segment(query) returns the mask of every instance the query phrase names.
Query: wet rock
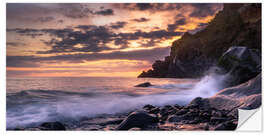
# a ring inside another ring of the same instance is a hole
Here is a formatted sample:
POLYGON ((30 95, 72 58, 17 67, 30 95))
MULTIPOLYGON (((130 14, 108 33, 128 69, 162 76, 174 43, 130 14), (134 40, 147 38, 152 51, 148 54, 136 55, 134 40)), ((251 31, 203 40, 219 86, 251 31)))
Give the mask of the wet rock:
POLYGON ((159 108, 154 108, 152 109, 147 113, 155 114, 158 114, 160 110, 159 108))
POLYGON ((183 106, 178 106, 180 105, 176 104, 173 106, 179 110, 183 109, 183 106))
POLYGON ((145 128, 149 125, 154 124, 152 123, 157 123, 159 121, 157 117, 147 113, 143 111, 137 111, 132 113, 115 129, 118 130, 128 130, 135 127, 144 129, 145 128))
POLYGON ((228 116, 228 112, 231 116, 232 115, 235 117, 237 117, 238 108, 251 109, 255 109, 261 106, 261 92, 262 88, 261 81, 261 74, 258 75, 258 76, 242 84, 224 89, 219 91, 216 95, 207 99, 209 103, 209 105, 213 108, 218 108, 219 110, 223 110, 221 113, 226 112, 228 116))
POLYGON ((194 99, 189 103, 188 107, 190 108, 194 108, 207 109, 211 106, 209 106, 209 101, 200 97, 198 97, 194 99))
POLYGON ((169 115, 168 122, 181 122, 183 119, 183 117, 174 115, 170 116, 169 115))
POLYGON ((182 109, 178 111, 178 113, 177 111, 175 115, 179 116, 185 114, 190 110, 187 109, 182 109))
POLYGON ((132 128, 128 130, 132 131, 140 131, 142 129, 138 128, 132 128))
POLYGON ((99 124, 102 126, 109 125, 113 124, 111 125, 119 124, 124 120, 122 119, 115 119, 117 120, 112 120, 102 123, 99 124))
POLYGON ((61 123, 59 122, 46 122, 42 124, 41 123, 40 128, 42 130, 66 130, 65 126, 61 123))
POLYGON ((166 105, 165 104, 164 109, 169 110, 175 109, 170 105, 166 105))
POLYGON ((214 129, 215 130, 235 130, 237 128, 237 124, 235 124, 235 123, 231 121, 228 121, 217 125, 214 129))
POLYGON ((227 118, 223 117, 211 117, 210 123, 213 123, 214 124, 223 122, 227 120, 227 118))
POLYGON ((258 50, 250 49, 246 47, 240 46, 232 46, 234 47, 230 47, 222 56, 219 60, 218 65, 218 66, 223 68, 227 72, 225 73, 230 72, 231 76, 226 83, 227 86, 232 86, 238 84, 243 83, 257 76, 261 71, 261 58, 258 50))
POLYGON ((189 120, 194 120, 194 114, 193 114, 189 112, 185 114, 180 116, 174 115, 169 116, 168 118, 168 122, 181 122, 182 120, 186 120, 191 121, 189 120))
POLYGON ((148 104, 144 106, 143 109, 147 110, 151 110, 151 109, 155 108, 155 106, 148 104))
POLYGON ((146 83, 142 83, 135 86, 133 87, 147 87, 154 86, 149 82, 144 82, 146 83))

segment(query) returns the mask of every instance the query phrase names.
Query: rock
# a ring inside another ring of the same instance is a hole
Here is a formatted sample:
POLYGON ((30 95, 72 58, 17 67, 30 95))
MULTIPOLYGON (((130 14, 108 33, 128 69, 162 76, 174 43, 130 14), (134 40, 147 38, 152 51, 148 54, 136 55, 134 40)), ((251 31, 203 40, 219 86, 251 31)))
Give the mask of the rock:
POLYGON ((235 130, 237 128, 237 124, 233 123, 235 122, 228 121, 217 125, 214 129, 215 130, 235 130))
POLYGON ((176 104, 173 106, 179 110, 180 110, 184 107, 182 106, 178 106, 180 105, 176 104))
POLYGON ((185 120, 189 121, 194 120, 195 115, 192 113, 189 112, 185 114, 180 116, 174 115, 169 116, 167 120, 169 121, 167 122, 180 122, 184 120, 185 120))
POLYGON ((209 104, 208 100, 201 98, 202 97, 198 97, 194 99, 189 103, 188 107, 191 108, 195 108, 208 109, 210 107, 209 104))
POLYGON ((144 82, 146 83, 142 83, 135 86, 133 87, 147 87, 154 86, 149 82, 144 82))
POLYGON ((112 124, 114 125, 115 124, 119 124, 124 120, 122 119, 117 119, 115 120, 110 120, 106 122, 102 123, 99 124, 102 126, 104 126, 112 124))
POLYGON ((261 71, 261 58, 258 50, 250 49, 246 47, 238 46, 235 46, 231 47, 223 54, 219 60, 218 65, 218 66, 223 68, 224 70, 225 68, 226 73, 230 73, 230 77, 227 82, 227 86, 232 86, 238 84, 243 83, 257 76, 261 71))
POLYGON ((142 129, 138 128, 132 128, 128 130, 132 131, 140 131, 142 129))
POLYGON ((188 111, 188 109, 183 109, 179 110, 179 111, 174 114, 178 116, 179 116, 187 113, 188 111))
POLYGON ((61 123, 59 122, 46 122, 42 124, 41 123, 40 128, 42 130, 66 130, 65 126, 61 123))
POLYGON ((138 77, 152 77, 165 78, 163 77, 172 78, 195 78, 203 76, 205 72, 209 70, 209 68, 216 64, 223 53, 231 47, 237 45, 241 45, 253 49, 258 49, 260 53, 261 51, 261 4, 259 3, 254 4, 254 3, 237 4, 233 3, 234 4, 224 4, 223 10, 216 14, 215 18, 202 30, 198 32, 192 34, 187 32, 179 39, 174 41, 171 46, 171 51, 169 56, 165 57, 164 61, 159 60, 153 63, 152 68, 147 71, 148 72, 143 71, 138 77))
POLYGON ((223 117, 211 117, 210 123, 214 123, 212 124, 223 122, 227 120, 227 118, 223 117))
POLYGON ((156 107, 154 106, 153 106, 149 104, 147 105, 146 105, 142 108, 146 110, 150 110, 156 107))
POLYGON ((120 125, 115 129, 118 130, 128 130, 135 127, 138 128, 144 129, 148 127, 147 126, 158 122, 159 121, 157 117, 147 113, 143 111, 137 111, 132 113, 128 116, 127 117, 124 121, 120 123, 120 125))
POLYGON ((262 90, 261 81, 261 73, 254 78, 242 84, 232 87, 226 88, 220 91, 214 96, 206 99, 209 104, 210 107, 220 109, 218 110, 223 110, 223 112, 227 111, 231 113, 229 114, 232 115, 237 118, 237 110, 238 108, 245 109, 255 109, 261 106, 261 88, 262 90))
POLYGON ((154 114, 158 114, 160 110, 158 107, 156 108, 151 109, 148 113, 154 114))
POLYGON ((181 122, 183 119, 183 117, 174 115, 170 116, 169 116, 167 120, 169 121, 167 122, 181 122))

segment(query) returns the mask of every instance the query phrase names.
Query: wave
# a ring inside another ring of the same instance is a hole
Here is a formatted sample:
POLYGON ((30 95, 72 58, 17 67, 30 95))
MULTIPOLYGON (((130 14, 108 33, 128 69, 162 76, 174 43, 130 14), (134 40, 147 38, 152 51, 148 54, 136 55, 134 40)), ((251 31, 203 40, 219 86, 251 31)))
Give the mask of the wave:
MULTIPOLYGON (((78 120, 83 117, 94 117, 105 114, 112 114, 131 111, 132 110, 140 108, 146 104, 150 104, 158 106, 169 104, 173 104, 186 105, 193 99, 196 97, 210 97, 223 88, 223 83, 227 76, 223 76, 215 74, 209 74, 196 83, 192 82, 179 84, 168 84, 152 86, 150 89, 172 89, 167 92, 144 95, 134 94, 132 91, 128 92, 106 93, 88 92, 68 92, 64 91, 42 90, 31 90, 7 94, 7 129, 18 127, 31 127, 36 126, 43 122, 59 120, 57 121, 68 121, 68 123, 78 120)), ((149 89, 148 87, 143 89, 149 89)))

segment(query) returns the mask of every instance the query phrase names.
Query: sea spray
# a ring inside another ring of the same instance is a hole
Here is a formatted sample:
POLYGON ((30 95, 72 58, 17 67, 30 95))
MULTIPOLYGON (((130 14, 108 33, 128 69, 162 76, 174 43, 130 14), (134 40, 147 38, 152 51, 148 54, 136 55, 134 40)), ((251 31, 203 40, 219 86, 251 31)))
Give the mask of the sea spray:
MULTIPOLYGON (((148 88, 136 88, 130 87, 126 88, 126 92, 95 94, 90 93, 92 92, 73 92, 40 90, 22 91, 23 94, 18 93, 7 96, 7 128, 10 129, 18 127, 32 127, 48 121, 61 121, 68 125, 73 121, 77 121, 84 117, 94 117, 109 114, 121 113, 131 111, 135 109, 139 109, 148 103, 157 106, 161 106, 169 104, 173 104, 186 105, 193 99, 197 97, 210 97, 223 88, 223 82, 227 79, 226 75, 220 75, 213 72, 200 79, 201 80, 184 81, 180 83, 170 83, 159 85, 154 82, 155 86, 148 88), (139 89, 143 91, 155 91, 151 94, 130 94, 139 89), (160 90, 165 88, 166 92, 154 92, 160 90), (9 100, 14 98, 19 100, 9 100)), ((162 82, 162 79, 158 80, 162 82)))

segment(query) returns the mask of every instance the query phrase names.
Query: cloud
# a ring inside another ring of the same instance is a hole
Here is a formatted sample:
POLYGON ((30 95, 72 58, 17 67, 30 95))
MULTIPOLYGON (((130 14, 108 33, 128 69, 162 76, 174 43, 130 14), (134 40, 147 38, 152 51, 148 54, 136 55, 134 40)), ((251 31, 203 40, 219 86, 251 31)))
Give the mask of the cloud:
POLYGON ((129 60, 142 60, 152 62, 156 60, 157 59, 161 59, 165 56, 169 54, 170 48, 168 47, 164 47, 166 48, 160 48, 148 49, 131 51, 125 52, 121 51, 117 51, 110 53, 101 53, 83 54, 79 54, 61 55, 44 57, 32 56, 7 56, 7 67, 38 67, 40 63, 52 62, 63 61, 73 63, 79 63, 85 61, 106 60, 120 59, 129 60))
POLYGON ((145 10, 153 8, 153 6, 149 3, 137 3, 136 6, 139 10, 145 10))
POLYGON ((22 20, 27 21, 32 20, 40 22, 44 22, 53 20, 53 16, 61 15, 67 18, 76 19, 88 18, 92 15, 105 15, 103 16, 113 15, 114 13, 112 9, 102 9, 98 11, 95 11, 89 8, 88 6, 92 4, 69 3, 45 3, 47 4, 41 3, 43 4, 37 3, 8 3, 7 6, 7 20, 14 19, 22 20), (47 17, 39 17, 41 16, 49 16, 47 17))
POLYGON ((112 23, 110 27, 113 29, 119 29, 124 27, 124 26, 128 23, 123 21, 119 21, 115 23, 112 23))
POLYGON ((157 40, 154 42, 149 42, 148 47, 156 45, 152 43, 155 43, 166 38, 170 38, 176 36, 180 36, 184 33, 178 32, 162 30, 155 30, 148 32, 144 32, 139 30, 135 32, 123 33, 114 33, 112 29, 117 29, 123 27, 127 23, 123 22, 112 23, 110 26, 83 25, 80 25, 73 28, 55 29, 23 29, 19 28, 15 29, 8 29, 7 32, 15 32, 21 35, 26 36, 41 36, 47 34, 51 36, 51 40, 47 41, 42 40, 44 44, 45 44, 51 47, 51 49, 46 51, 38 51, 37 54, 48 54, 68 52, 99 52, 107 50, 117 50, 114 48, 110 48, 107 44, 114 42, 119 48, 123 49, 128 47, 128 43, 132 40, 137 40, 141 38, 151 39, 152 40, 157 40), (81 29, 79 31, 75 29, 81 29))
POLYGON ((142 17, 143 18, 136 19, 132 19, 132 21, 137 22, 146 22, 150 20, 150 19, 142 17))
POLYGON ((106 9, 104 10, 97 11, 93 14, 100 15, 109 16, 110 15, 114 15, 114 11, 111 9, 106 9))
POLYGON ((6 45, 9 46, 15 47, 27 45, 25 43, 11 42, 7 42, 6 45))
POLYGON ((58 20, 57 22, 62 24, 63 22, 64 24, 64 20, 62 19, 58 20))
POLYGON ((216 8, 221 8, 222 6, 222 4, 218 4, 204 3, 198 3, 196 4, 190 4, 192 5, 194 9, 192 13, 191 12, 190 17, 199 17, 197 18, 211 16, 215 14, 217 10, 216 8))
POLYGON ((167 29, 169 30, 167 31, 175 31, 176 30, 178 26, 187 24, 187 22, 185 18, 182 18, 177 20, 173 23, 175 24, 169 24, 167 29))
POLYGON ((112 4, 117 8, 129 10, 147 11, 155 12, 164 11, 179 10, 184 5, 186 4, 176 3, 124 3, 120 4, 116 3, 118 4, 112 4))
POLYGON ((48 16, 46 17, 40 17, 34 20, 35 21, 43 23, 50 22, 54 20, 55 18, 52 16, 48 16))
POLYGON ((92 12, 88 7, 83 4, 73 3, 60 3, 56 5, 58 6, 52 10, 56 12, 56 13, 60 13, 66 17, 76 19, 84 18, 88 18, 89 16, 92 12))

